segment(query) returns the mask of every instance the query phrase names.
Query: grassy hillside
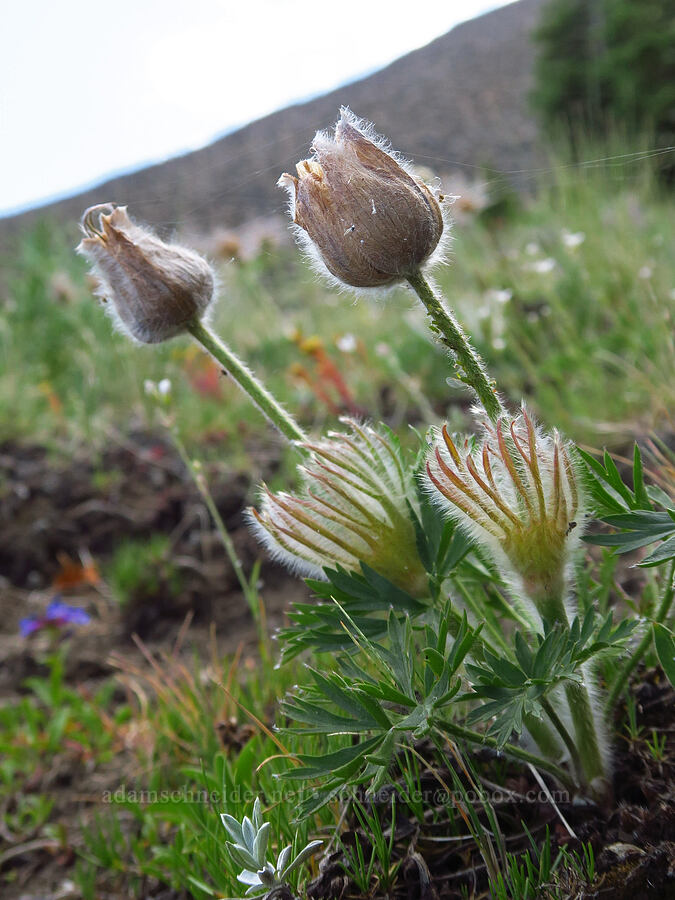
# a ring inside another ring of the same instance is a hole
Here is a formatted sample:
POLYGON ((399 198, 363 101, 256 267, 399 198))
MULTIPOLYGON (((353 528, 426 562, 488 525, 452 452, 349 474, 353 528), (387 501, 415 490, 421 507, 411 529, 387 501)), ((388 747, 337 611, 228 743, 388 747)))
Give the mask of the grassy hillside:
MULTIPOLYGON (((436 271, 436 277, 513 403, 525 396, 543 420, 586 442, 616 444, 639 430, 660 427, 675 398, 675 360, 672 323, 675 262, 669 252, 670 197, 662 196, 646 165, 626 161, 618 167, 556 168, 534 199, 466 213, 459 200, 449 263, 436 271)), ((251 435, 269 434, 266 426, 234 387, 184 338, 156 348, 134 346, 113 331, 91 294, 84 266, 60 231, 42 223, 33 229, 8 267, 8 285, 0 313, 0 425, 3 438, 22 436, 61 445, 73 441, 100 444, 110 427, 123 429, 148 423, 150 407, 143 388, 145 379, 172 379, 181 426, 194 442, 208 435, 233 455, 251 435)), ((220 263, 221 295, 216 315, 217 327, 309 428, 318 428, 344 411, 387 420, 395 426, 407 421, 424 426, 440 416, 459 419, 468 402, 464 391, 446 383, 449 372, 443 353, 430 341, 422 313, 411 294, 403 289, 376 300, 341 295, 315 278, 295 249, 263 247, 253 260, 220 263)))

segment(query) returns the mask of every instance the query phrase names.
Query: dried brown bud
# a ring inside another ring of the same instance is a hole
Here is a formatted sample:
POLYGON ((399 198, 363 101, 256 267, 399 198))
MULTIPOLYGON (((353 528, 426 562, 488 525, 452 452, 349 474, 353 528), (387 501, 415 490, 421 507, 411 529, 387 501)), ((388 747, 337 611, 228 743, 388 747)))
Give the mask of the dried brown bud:
POLYGON ((339 282, 358 288, 384 287, 404 278, 427 261, 439 244, 444 226, 442 211, 439 202, 427 185, 411 173, 408 165, 383 147, 383 142, 372 134, 369 128, 344 108, 333 135, 318 132, 313 143, 314 156, 297 164, 297 177, 287 174, 282 175, 279 184, 290 190, 291 214, 307 247, 339 282))
POLYGON ((102 204, 90 208, 84 213, 81 224, 85 237, 76 249, 93 264, 93 271, 98 281, 98 293, 107 304, 108 310, 123 332, 142 343, 160 343, 184 331, 190 322, 202 317, 214 296, 215 282, 213 271, 206 261, 193 251, 174 244, 165 243, 147 229, 131 222, 125 207, 102 204))

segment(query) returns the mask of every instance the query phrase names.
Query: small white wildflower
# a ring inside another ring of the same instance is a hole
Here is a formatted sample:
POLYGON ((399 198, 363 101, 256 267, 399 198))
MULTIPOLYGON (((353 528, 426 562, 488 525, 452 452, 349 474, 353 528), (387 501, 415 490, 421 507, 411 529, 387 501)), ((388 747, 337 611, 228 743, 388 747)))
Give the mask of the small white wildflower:
POLYGON ((164 378, 158 383, 157 388, 160 396, 167 396, 171 391, 171 387, 172 387, 170 379, 164 378))
POLYGON ((513 298, 513 292, 509 289, 491 289, 486 294, 486 298, 487 298, 494 302, 502 305, 507 303, 513 298))
POLYGON ((526 265, 524 268, 538 274, 547 274, 553 271, 556 267, 556 261, 551 256, 543 259, 535 261, 526 265))
POLYGON ((344 353, 353 353, 357 347, 357 342, 355 337, 352 333, 348 333, 342 336, 335 342, 339 350, 344 353))
POLYGON ((562 239, 565 246, 569 248, 575 248, 582 244, 585 240, 585 232, 571 232, 567 230, 563 230, 562 235, 562 239))
POLYGON ((647 280, 651 278, 653 273, 652 268, 648 265, 644 265, 639 269, 638 273, 638 277, 643 280, 647 280))
POLYGON ((157 387, 156 383, 149 379, 144 380, 144 392, 147 396, 152 397, 157 395, 157 387))
POLYGON ((500 351, 505 349, 506 345, 504 338, 498 336, 493 339, 492 343, 492 347, 496 350, 500 351))

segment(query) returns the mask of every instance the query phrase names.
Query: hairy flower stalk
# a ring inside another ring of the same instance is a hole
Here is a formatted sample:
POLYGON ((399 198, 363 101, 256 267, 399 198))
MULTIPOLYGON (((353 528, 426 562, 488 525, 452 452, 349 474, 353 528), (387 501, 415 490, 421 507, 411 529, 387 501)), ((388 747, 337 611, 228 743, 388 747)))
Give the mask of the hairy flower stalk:
POLYGON ((263 486, 260 511, 250 510, 251 521, 257 534, 273 555, 303 574, 322 577, 324 567, 333 568, 339 565, 350 571, 361 572, 361 561, 418 599, 428 594, 427 575, 417 552, 414 526, 409 507, 417 504, 413 481, 402 460, 399 448, 390 433, 343 418, 349 432, 331 432, 321 441, 303 444, 309 458, 300 468, 304 483, 301 494, 273 493, 263 486))
POLYGON ((474 389, 492 421, 503 411, 494 386, 488 379, 481 360, 471 346, 454 316, 434 293, 422 273, 422 268, 438 259, 445 227, 441 195, 435 193, 414 173, 410 164, 389 148, 370 126, 343 108, 333 134, 317 132, 312 147, 314 156, 297 164, 297 175, 283 174, 278 183, 289 191, 291 216, 296 227, 296 235, 317 267, 340 285, 358 289, 387 288, 401 282, 410 283, 430 316, 432 330, 452 353, 462 372, 461 379, 474 389))
POLYGON ((213 302, 216 290, 216 277, 209 264, 195 252, 176 244, 164 242, 144 226, 136 224, 129 218, 126 208, 101 203, 86 210, 80 222, 84 237, 77 249, 91 264, 99 286, 97 292, 118 328, 131 339, 144 343, 159 343, 184 333, 190 333, 217 361, 269 420, 291 441, 302 441, 306 437, 293 419, 237 356, 205 325, 204 318, 213 302))
MULTIPOLYGON (((426 464, 425 482, 430 493, 447 515, 457 522, 494 560, 510 582, 515 596, 526 602, 531 618, 570 625, 569 581, 574 558, 580 542, 584 497, 570 453, 570 447, 557 432, 547 434, 536 428, 525 407, 514 419, 499 418, 495 424, 485 423, 483 441, 475 445, 468 440, 458 446, 445 427, 431 449, 426 464)), ((565 688, 585 781, 600 791, 606 774, 606 752, 595 724, 599 722, 586 686, 568 681, 565 688)), ((585 681, 590 682, 590 673, 585 673, 585 681)))
POLYGON ((423 304, 431 322, 431 329, 451 352, 460 370, 459 379, 473 389, 491 421, 495 422, 504 410, 496 390, 496 384, 488 377, 482 360, 470 343, 453 312, 449 310, 443 300, 436 295, 421 271, 418 270, 407 275, 407 279, 423 304))

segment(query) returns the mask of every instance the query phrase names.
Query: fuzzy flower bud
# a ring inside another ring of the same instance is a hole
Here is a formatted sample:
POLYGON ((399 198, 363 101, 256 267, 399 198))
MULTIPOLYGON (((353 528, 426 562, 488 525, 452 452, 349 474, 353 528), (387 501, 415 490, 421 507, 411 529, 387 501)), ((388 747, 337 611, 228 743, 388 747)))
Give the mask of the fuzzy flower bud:
POLYGON ((279 184, 289 190, 291 213, 298 235, 313 259, 324 266, 340 283, 359 288, 386 287, 404 278, 428 260, 438 245, 444 228, 442 211, 438 200, 424 182, 412 173, 409 165, 389 150, 367 125, 343 108, 334 135, 318 131, 313 143, 314 156, 297 164, 297 176, 282 174, 279 184))
POLYGON ((195 252, 177 245, 165 243, 146 228, 131 222, 125 207, 103 204, 89 208, 83 215, 81 227, 85 235, 77 250, 90 261, 99 284, 98 291, 118 327, 129 336, 143 343, 160 343, 186 330, 189 323, 202 317, 214 297, 215 279, 211 267, 195 252))
POLYGON ((427 576, 417 553, 414 527, 408 504, 417 505, 413 481, 403 462, 398 444, 389 433, 345 419, 350 431, 346 433, 331 433, 321 442, 300 444, 309 452, 309 459, 300 469, 305 484, 299 496, 285 493, 274 494, 263 487, 261 509, 250 511, 251 521, 258 536, 274 556, 304 574, 323 578, 323 567, 333 568, 337 565, 359 573, 361 560, 414 597, 426 596, 427 576))
POLYGON ((479 545, 483 547, 532 603, 543 618, 557 619, 559 610, 550 604, 561 604, 564 597, 565 571, 579 542, 583 500, 581 487, 570 456, 570 447, 556 431, 549 435, 536 428, 524 407, 521 414, 511 420, 500 418, 495 425, 485 424, 485 437, 477 447, 465 440, 463 448, 458 447, 445 427, 428 455, 425 479, 427 488, 446 514, 464 528, 479 545))

